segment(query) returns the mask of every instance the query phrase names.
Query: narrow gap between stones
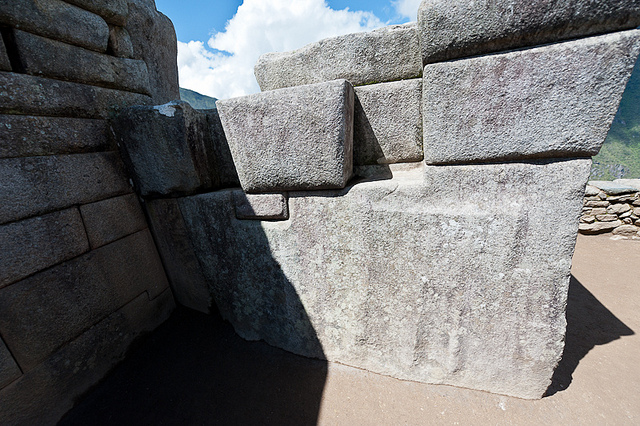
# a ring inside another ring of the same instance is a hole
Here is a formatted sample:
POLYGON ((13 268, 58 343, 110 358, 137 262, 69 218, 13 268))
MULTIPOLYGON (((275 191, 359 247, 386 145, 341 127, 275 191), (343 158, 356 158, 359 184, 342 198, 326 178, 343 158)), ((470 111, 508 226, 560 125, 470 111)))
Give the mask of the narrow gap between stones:
POLYGON ((12 28, 4 26, 0 26, 0 33, 4 42, 5 47, 11 66, 13 72, 25 74, 25 70, 20 59, 19 51, 17 45, 15 41, 14 33, 12 28))

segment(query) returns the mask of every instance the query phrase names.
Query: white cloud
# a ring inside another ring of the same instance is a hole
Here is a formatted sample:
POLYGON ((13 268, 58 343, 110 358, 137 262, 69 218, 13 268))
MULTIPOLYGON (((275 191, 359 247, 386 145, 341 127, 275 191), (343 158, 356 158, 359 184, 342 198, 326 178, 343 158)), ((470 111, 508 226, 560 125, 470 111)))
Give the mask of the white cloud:
POLYGON ((417 17, 417 12, 420 4, 423 0, 397 0, 392 2, 398 14, 404 17, 408 18, 412 21, 416 21, 417 17))
POLYGON ((237 13, 227 24, 224 32, 217 33, 207 42, 208 48, 202 41, 191 41, 187 43, 178 42, 178 61, 180 86, 222 99, 258 92, 259 88, 253 73, 253 67, 260 55, 268 52, 293 50, 320 39, 354 32, 371 30, 385 25, 371 12, 343 10, 336 11, 329 8, 324 0, 246 0, 238 9, 237 13))

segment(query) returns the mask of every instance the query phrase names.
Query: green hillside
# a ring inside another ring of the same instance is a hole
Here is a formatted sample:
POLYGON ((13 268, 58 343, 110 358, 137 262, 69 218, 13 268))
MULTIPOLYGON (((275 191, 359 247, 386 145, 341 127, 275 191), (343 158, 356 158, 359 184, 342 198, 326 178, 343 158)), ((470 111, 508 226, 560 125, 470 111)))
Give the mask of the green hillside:
POLYGON ((180 88, 180 94, 181 100, 188 102, 193 108, 198 109, 216 109, 215 103, 217 99, 199 93, 185 88, 180 88))

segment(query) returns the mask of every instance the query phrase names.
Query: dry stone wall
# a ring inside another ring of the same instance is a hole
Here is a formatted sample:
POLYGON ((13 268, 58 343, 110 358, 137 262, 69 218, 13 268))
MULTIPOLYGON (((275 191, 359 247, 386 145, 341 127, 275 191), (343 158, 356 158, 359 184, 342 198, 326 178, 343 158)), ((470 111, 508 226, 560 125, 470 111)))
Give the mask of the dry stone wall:
POLYGON ((584 234, 590 234, 611 233, 618 238, 625 238, 640 239, 640 179, 620 179, 612 182, 606 181, 590 181, 586 189, 582 214, 580 221, 579 231, 584 234))

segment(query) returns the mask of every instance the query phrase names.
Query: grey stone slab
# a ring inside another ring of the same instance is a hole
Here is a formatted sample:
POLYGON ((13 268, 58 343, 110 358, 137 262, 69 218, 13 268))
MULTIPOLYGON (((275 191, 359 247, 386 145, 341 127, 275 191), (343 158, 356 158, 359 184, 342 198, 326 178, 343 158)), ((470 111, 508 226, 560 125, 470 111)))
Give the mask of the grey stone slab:
POLYGON ((343 79, 329 82, 276 90, 227 100, 221 100, 216 103, 242 187, 246 192, 272 192, 344 187, 351 176, 353 164, 353 132, 354 92, 350 83, 343 79))
POLYGON ((106 120, 31 116, 19 115, 0 115, 0 158, 35 156, 82 153, 109 150, 111 143, 109 127, 106 120))
POLYGON ((14 30, 14 37, 18 49, 22 69, 28 74, 39 76, 48 77, 146 94, 150 94, 150 86, 146 63, 144 61, 111 56, 17 30, 14 30))
POLYGON ((235 210, 236 218, 243 220, 285 220, 289 219, 288 200, 287 194, 247 194, 240 190, 233 192, 233 199, 235 210))
POLYGON ((78 399, 107 375, 110 370, 123 360, 130 346, 140 335, 153 330, 168 318, 175 306, 170 290, 166 290, 156 299, 149 301, 146 294, 141 294, 132 301, 80 335, 12 384, 0 390, 0 424, 51 425, 56 424, 65 413, 72 408, 78 399))
POLYGON ((638 192, 638 188, 633 185, 623 181, 589 181, 589 185, 596 187, 603 191, 608 195, 613 195, 628 194, 638 192))
POLYGON ((91 248, 95 249, 114 241, 144 229, 147 227, 146 219, 135 194, 130 194, 122 196, 108 199, 93 203, 80 206, 80 210, 91 248))
POLYGON ((636 226, 628 224, 626 224, 618 227, 613 230, 612 232, 614 235, 618 235, 627 237, 631 237, 638 236, 640 229, 636 226))
POLYGON ((3 38, 3 37, 0 33, 0 71, 11 71, 12 67, 6 50, 3 38))
POLYGON ((634 30, 501 54, 428 65, 424 69, 423 104, 425 161, 430 164, 455 163, 549 157, 549 158, 591 156, 597 154, 607 134, 640 49, 640 31, 634 30))
POLYGON ((354 165, 383 164, 421 161, 423 157, 422 142, 422 80, 418 79, 408 80, 363 86, 355 88, 356 97, 354 119, 354 165))
POLYGON ((128 5, 127 0, 64 0, 67 2, 75 5, 99 15, 107 22, 111 24, 123 26, 127 23, 128 5))
POLYGON ((72 205, 88 203, 132 192, 120 160, 116 153, 103 153, 0 159, 0 224, 68 207, 72 205))
POLYGON ((264 91, 294 86, 317 83, 339 79, 346 79, 355 86, 420 77, 422 72, 419 42, 416 24, 394 25, 367 32, 356 33, 325 39, 291 52, 275 53, 268 53, 261 56, 255 66, 254 72, 260 87, 264 91))
POLYGON ((212 134, 214 158, 216 161, 216 168, 221 187, 240 187, 240 183, 237 172, 229 146, 217 109, 204 109, 198 111, 205 115, 207 119, 207 125, 212 134))
POLYGON ((340 191, 289 192, 290 219, 286 222, 238 221, 229 202, 230 190, 183 198, 179 201, 193 244, 223 317, 231 322, 239 335, 252 340, 263 339, 273 345, 307 356, 317 356, 398 378, 430 383, 443 383, 527 398, 539 398, 545 393, 564 346, 566 296, 584 189, 590 172, 590 159, 565 161, 417 168, 391 179, 362 182, 340 191))
POLYGON ((613 183, 618 185, 632 187, 636 188, 637 191, 640 191, 640 179, 617 179, 613 181, 613 183))
POLYGON ((0 85, 3 89, 0 93, 0 113, 7 114, 16 114, 69 117, 78 118, 107 118, 120 109, 134 105, 146 105, 151 103, 151 97, 141 94, 51 79, 16 73, 0 72, 0 85))
POLYGON ((544 0, 525 1, 521 0, 498 1, 492 0, 426 0, 421 3, 418 13, 418 26, 423 60, 425 64, 517 48, 554 42, 638 27, 640 23, 640 5, 637 0, 544 0))
POLYGON ((591 185, 587 185, 585 191, 585 196, 598 196, 600 192, 600 189, 591 185))
POLYGON ((77 256, 89 250, 89 246, 82 219, 76 207, 69 209, 0 226, 0 288, 10 284, 41 270, 77 256))
POLYGON ((586 223, 581 223, 579 226, 579 232, 585 234, 596 234, 610 232, 614 229, 624 224, 620 219, 615 221, 605 222, 596 222, 588 224, 586 223))
POLYGON ((108 34, 108 25, 100 16, 60 0, 14 0, 0 2, 0 23, 16 28, 100 52, 105 52, 107 48, 108 34))
POLYGON ((47 270, 0 290, 0 331, 19 365, 27 372, 52 355, 56 350, 141 294, 146 292, 150 298, 156 298, 169 286, 150 233, 145 230, 47 270))
POLYGON ((126 58, 133 58, 134 54, 133 47, 129 33, 124 27, 114 26, 109 25, 109 35, 108 50, 107 52, 115 56, 126 58))
POLYGON ((149 218, 151 229, 174 295, 178 304, 205 313, 209 313, 214 303, 212 299, 208 284, 202 272, 200 264, 195 255, 177 200, 173 199, 148 200, 145 204, 149 218))
POLYGON ((4 343, 4 342, 0 337, 0 389, 19 378, 22 373, 11 354, 4 343))

